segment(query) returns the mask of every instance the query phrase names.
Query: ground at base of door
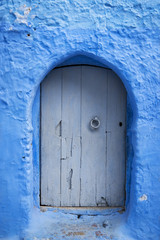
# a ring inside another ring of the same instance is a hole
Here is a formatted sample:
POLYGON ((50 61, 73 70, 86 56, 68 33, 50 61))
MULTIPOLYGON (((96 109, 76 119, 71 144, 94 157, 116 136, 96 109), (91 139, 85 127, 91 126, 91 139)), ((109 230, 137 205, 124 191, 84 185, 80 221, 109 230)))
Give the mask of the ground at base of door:
POLYGON ((76 240, 80 239, 87 240, 91 239, 92 240, 96 239, 107 240, 125 240, 117 236, 116 231, 120 226, 123 219, 123 213, 113 211, 108 215, 90 215, 61 212, 55 212, 53 218, 53 210, 44 212, 43 218, 39 217, 39 221, 34 222, 37 217, 33 218, 32 225, 26 233, 26 237, 22 238, 24 240, 52 240, 56 239, 61 240, 69 239, 72 240, 76 240))

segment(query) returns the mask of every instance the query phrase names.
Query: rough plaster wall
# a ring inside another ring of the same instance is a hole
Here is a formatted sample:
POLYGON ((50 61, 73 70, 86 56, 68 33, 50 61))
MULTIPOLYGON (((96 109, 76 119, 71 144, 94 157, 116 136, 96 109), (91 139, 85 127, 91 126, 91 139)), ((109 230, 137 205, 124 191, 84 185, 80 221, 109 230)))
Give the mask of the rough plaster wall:
POLYGON ((64 0, 28 1, 14 0, 10 1, 2 0, 0 4, 0 67, 0 147, 1 151, 0 158, 0 235, 1 239, 23 236, 25 230, 32 219, 33 207, 33 169, 32 138, 33 134, 32 121, 32 105, 39 84, 51 69, 73 55, 82 54, 91 57, 114 70, 120 77, 124 83, 129 95, 134 115, 134 120, 132 126, 132 139, 134 155, 132 163, 132 172, 130 198, 124 220, 116 231, 119 235, 124 234, 123 240, 133 237, 135 239, 159 239, 160 233, 160 144, 160 115, 159 58, 159 13, 160 5, 158 0, 141 0, 126 1, 80 0, 74 1, 64 0))

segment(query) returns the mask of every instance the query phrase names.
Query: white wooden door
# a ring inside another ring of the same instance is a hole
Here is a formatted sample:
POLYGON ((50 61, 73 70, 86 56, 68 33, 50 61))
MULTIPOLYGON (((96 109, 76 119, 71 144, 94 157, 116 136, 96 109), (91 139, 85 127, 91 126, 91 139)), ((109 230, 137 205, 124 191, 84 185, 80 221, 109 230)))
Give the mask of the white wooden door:
POLYGON ((126 111, 126 91, 121 81, 113 71, 104 68, 89 66, 70 66, 56 69, 50 72, 41 85, 41 205, 54 206, 123 206, 125 198, 125 133, 126 125, 125 121, 126 111))

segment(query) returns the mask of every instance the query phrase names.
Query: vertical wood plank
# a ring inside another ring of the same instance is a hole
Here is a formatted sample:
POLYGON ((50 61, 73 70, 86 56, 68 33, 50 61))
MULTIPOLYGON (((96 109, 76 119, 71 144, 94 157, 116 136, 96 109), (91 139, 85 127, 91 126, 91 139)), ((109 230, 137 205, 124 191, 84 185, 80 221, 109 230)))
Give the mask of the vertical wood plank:
POLYGON ((79 206, 80 182, 80 156, 81 152, 80 135, 80 125, 81 93, 81 66, 73 67, 63 68, 63 81, 62 86, 63 84, 62 91, 63 91, 62 96, 62 152, 65 152, 66 156, 65 157, 63 153, 63 159, 61 159, 61 206, 79 206))
POLYGON ((60 206, 60 160, 61 138, 60 134, 61 130, 60 131, 61 125, 61 69, 57 69, 53 71, 46 77, 42 83, 41 88, 41 204, 51 206, 60 206))
POLYGON ((107 96, 108 101, 107 112, 107 165, 106 172, 107 170, 106 191, 106 198, 110 206, 124 206, 125 188, 125 140, 126 118, 126 91, 121 81, 116 74, 112 71, 108 69, 108 92, 107 96))
POLYGON ((105 171, 106 159, 106 110, 107 106, 106 103, 107 95, 106 97, 107 83, 107 74, 106 69, 84 66, 82 68, 82 124, 81 128, 82 140, 82 152, 81 175, 81 193, 80 206, 105 206, 105 179, 106 175, 105 171), (100 127, 96 130, 91 130, 90 123, 91 119, 96 116, 99 118, 101 123, 100 127))

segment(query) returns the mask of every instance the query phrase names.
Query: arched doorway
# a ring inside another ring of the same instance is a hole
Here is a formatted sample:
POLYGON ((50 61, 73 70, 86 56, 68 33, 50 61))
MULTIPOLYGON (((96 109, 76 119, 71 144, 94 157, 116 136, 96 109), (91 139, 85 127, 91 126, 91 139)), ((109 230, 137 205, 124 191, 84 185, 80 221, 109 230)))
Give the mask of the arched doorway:
POLYGON ((126 92, 122 82, 112 70, 100 67, 81 65, 76 66, 62 67, 51 71, 41 85, 41 205, 54 206, 124 206, 125 196, 125 143, 126 121, 126 92))

